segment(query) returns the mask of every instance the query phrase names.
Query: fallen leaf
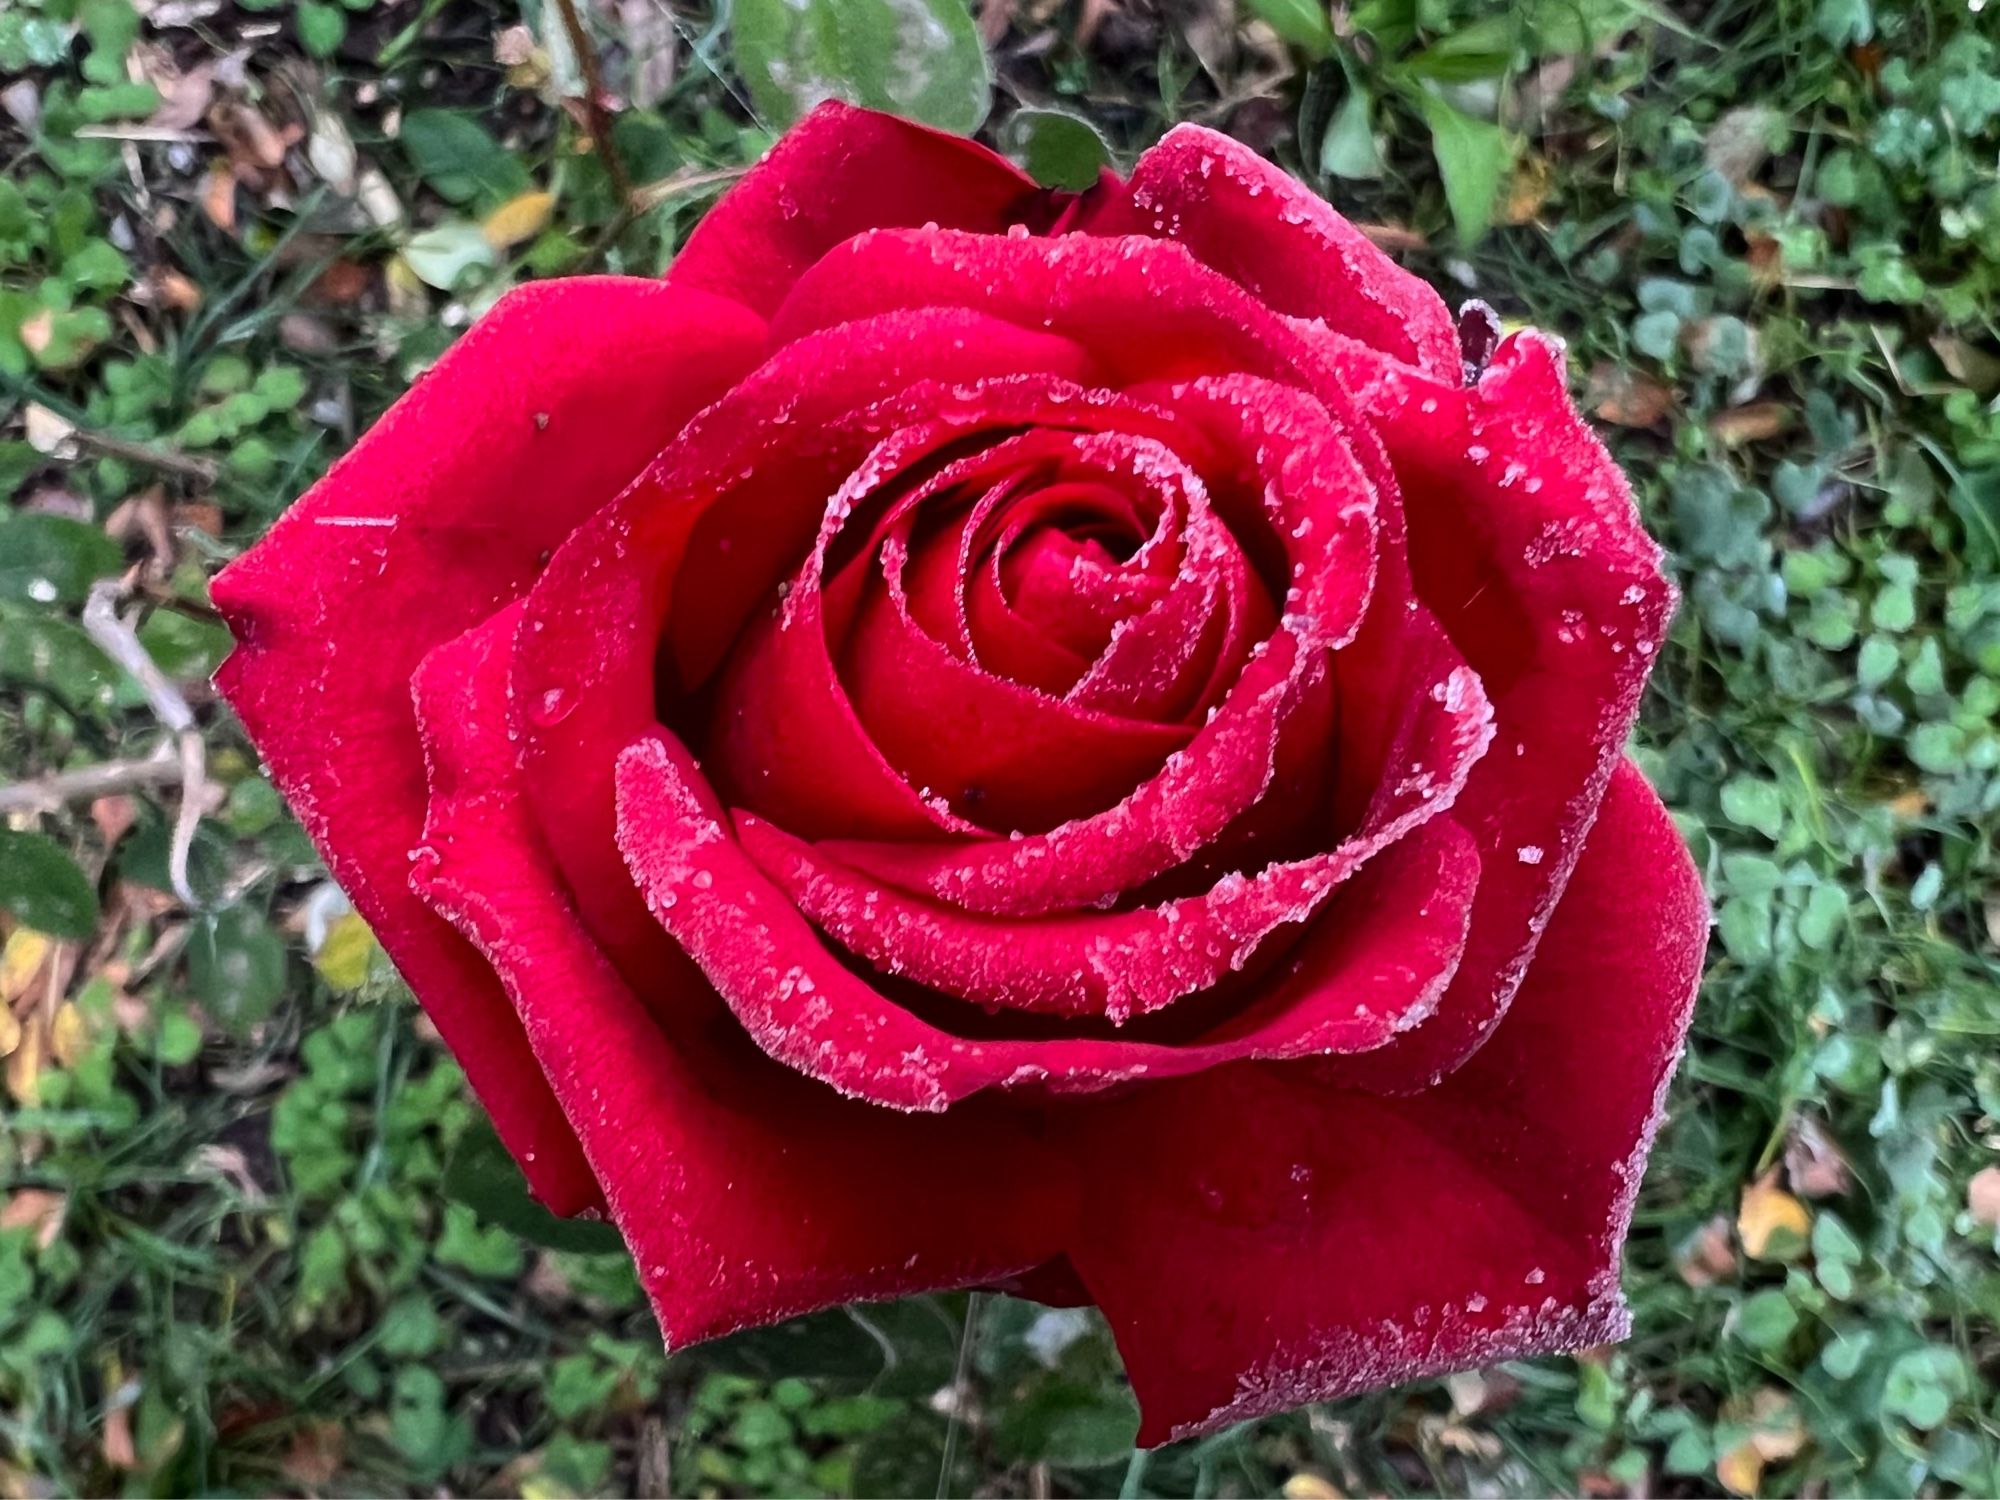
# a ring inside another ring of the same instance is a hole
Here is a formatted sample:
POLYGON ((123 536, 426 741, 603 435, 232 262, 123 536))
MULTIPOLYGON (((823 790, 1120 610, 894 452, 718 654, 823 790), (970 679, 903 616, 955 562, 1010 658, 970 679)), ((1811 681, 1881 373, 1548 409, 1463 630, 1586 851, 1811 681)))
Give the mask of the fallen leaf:
POLYGON ((1804 1248, 1811 1231, 1811 1214, 1799 1200, 1777 1186, 1777 1172, 1773 1170, 1742 1191, 1737 1222, 1737 1233, 1747 1255, 1760 1260, 1783 1260, 1793 1258, 1804 1248))
POLYGON ((1735 1274, 1737 1265, 1728 1219, 1718 1214, 1706 1223, 1676 1249, 1675 1256, 1678 1271, 1685 1284, 1696 1287, 1708 1286, 1735 1274))
POLYGON ((30 354, 40 356, 53 341, 55 328, 55 316, 53 311, 45 309, 19 323, 17 337, 30 354))
POLYGON ((1852 1187, 1852 1177, 1847 1160, 1816 1120, 1807 1115, 1794 1120, 1784 1153, 1787 1180, 1794 1192, 1812 1199, 1843 1196, 1852 1187))
POLYGON ((1606 361, 1595 366, 1591 372, 1585 394, 1585 401, 1600 420, 1627 427, 1648 428, 1658 424, 1672 409, 1674 397, 1671 389, 1652 377, 1606 361))
POLYGON ((1930 338, 1931 347, 1953 379, 1983 398, 2000 390, 2000 357, 1951 333, 1939 332, 1930 338))
POLYGON ((551 218, 555 200, 553 194, 543 191, 531 191, 520 194, 497 207, 481 221, 480 228, 488 244, 496 249, 505 249, 530 239, 541 232, 551 218))
POLYGON ((226 162, 216 162, 211 167, 201 197, 203 212, 216 227, 228 234, 234 234, 236 225, 236 177, 226 162))
POLYGON ((66 1001, 59 1005, 49 1023, 49 1050, 56 1063, 66 1069, 74 1068, 88 1053, 90 1040, 87 1026, 81 1012, 73 1002, 66 1001))
POLYGON ((1547 159, 1533 152, 1524 152, 1510 176, 1501 212, 1502 222, 1513 225, 1523 225, 1534 221, 1549 197, 1554 183, 1554 172, 1547 159))
POLYGON ((1974 1174, 1967 1186, 1967 1199, 1968 1211, 1975 1222, 1989 1227, 2000 1228, 2000 1166, 1989 1166, 1974 1174))
POLYGON ((1716 1465, 1717 1480, 1728 1493, 1740 1496, 1755 1496, 1765 1463, 1752 1440, 1746 1438, 1718 1457, 1716 1465))
POLYGON ((26 928, 15 928, 0 951, 0 1004, 10 1004, 28 991, 54 950, 54 940, 39 932, 26 928))
POLYGON ((280 1466, 283 1473, 298 1489, 311 1490, 327 1487, 341 1471, 345 1447, 345 1433, 339 1424, 331 1422, 312 1422, 304 1425, 295 1433, 280 1466))
POLYGON ((162 101, 146 123, 152 129, 162 131, 189 131, 201 122, 212 104, 217 63, 212 59, 179 74, 169 73, 165 66, 154 72, 151 80, 162 101))
POLYGON ((1309 1472, 1300 1472, 1292 1475, 1282 1484, 1281 1493, 1286 1500, 1342 1500, 1342 1493, 1330 1481, 1319 1475, 1309 1472))
POLYGON ((1715 415, 1708 424, 1711 435, 1726 446, 1737 447, 1748 443, 1767 440, 1784 432, 1792 425, 1793 411, 1789 404, 1773 401, 1762 401, 1731 408, 1715 415))
POLYGON ((41 454, 57 457, 67 457, 67 446, 75 431, 75 425, 45 406, 31 402, 24 408, 23 417, 26 439, 32 449, 41 454))
POLYGON ((21 1024, 18 1042, 8 1053, 5 1072, 5 1080, 8 1093, 19 1104, 25 1107, 37 1106, 40 1101, 39 1084, 46 1044, 44 1023, 39 1015, 32 1015, 21 1024))
POLYGON ((0 1210, 0 1232, 25 1229, 30 1231, 38 1251, 46 1251, 56 1242, 66 1218, 67 1196, 61 1193, 36 1188, 23 1188, 11 1193, 0 1210))

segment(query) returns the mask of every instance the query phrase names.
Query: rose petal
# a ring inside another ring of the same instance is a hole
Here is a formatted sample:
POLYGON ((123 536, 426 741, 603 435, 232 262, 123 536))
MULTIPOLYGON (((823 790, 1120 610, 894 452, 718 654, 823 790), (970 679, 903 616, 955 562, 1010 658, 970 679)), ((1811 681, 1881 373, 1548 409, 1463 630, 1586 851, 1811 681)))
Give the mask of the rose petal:
POLYGON ((1052 198, 1005 159, 970 140, 888 115, 828 100, 811 111, 704 217, 668 270, 669 281, 734 299, 768 316, 798 277, 838 243, 870 227, 936 225, 987 233, 1050 216, 1052 198))
POLYGON ((1230 137, 1197 125, 1180 124, 1139 157, 1127 197, 1087 225, 1091 233, 1151 232, 1187 245, 1201 261, 1230 277, 1278 313, 1317 320, 1443 381, 1457 381, 1460 367, 1459 344, 1450 312, 1429 284, 1396 265, 1330 205, 1285 172, 1230 137))
MULTIPOLYGON (((681 689, 695 688, 715 666, 757 598, 766 597, 810 546, 828 495, 879 434, 838 422, 882 395, 1004 372, 1036 371, 1070 379, 1088 370, 1074 345, 960 310, 923 310, 839 329, 781 350, 694 423, 634 485, 562 543, 530 597, 516 649, 514 706, 528 800, 591 930, 635 976, 655 961, 656 928, 633 893, 616 850, 612 755, 657 721, 657 671, 663 667, 681 689)), ((866 743, 828 712, 818 721, 829 737, 819 744, 835 791, 878 817, 866 826, 901 835, 948 826, 887 768, 865 759, 866 743)), ((828 705, 802 695, 819 678, 807 670, 787 702, 803 717, 828 705)))
POLYGON ((730 833, 726 816, 683 746, 658 734, 634 744, 619 761, 619 840, 634 877, 656 916, 703 969, 751 1037, 770 1055, 838 1090, 899 1110, 942 1111, 984 1088, 1038 1085, 1061 1091, 1091 1091, 1140 1077, 1169 1078, 1243 1058, 1319 1055, 1373 1047, 1429 1014, 1455 966, 1464 931, 1464 897, 1478 871, 1470 840, 1446 817, 1437 817, 1368 865, 1356 879, 1356 902, 1369 919, 1316 928, 1287 981, 1215 1041, 1183 1045, 1087 1037, 1027 1041, 975 1039, 935 1025, 867 984, 830 953, 787 895, 758 868, 730 833))
MULTIPOLYGON (((1073 1177, 1057 1150, 1023 1117, 973 1102, 940 1119, 908 1119, 840 1096, 769 1061, 750 1047, 733 1025, 664 1027, 660 1018, 699 1009, 668 1000, 649 1013, 607 961, 569 905, 521 796, 506 724, 509 653, 518 607, 431 653, 418 676, 419 706, 432 750, 433 801, 412 884, 490 959, 546 1075, 581 1140, 671 1347, 845 1302, 1002 1280, 1050 1260, 1074 1215, 1073 1177)), ((686 961, 651 978, 657 987, 706 985, 686 961)))
POLYGON ((406 856, 420 829, 425 789, 409 695, 409 676, 423 654, 529 586, 546 550, 620 490, 692 413, 729 386, 759 356, 763 325, 731 303, 637 279, 585 278, 525 287, 508 294, 253 549, 215 579, 213 596, 240 643, 216 677, 324 858, 450 1043, 538 1194, 568 1212, 595 1194, 588 1171, 490 973, 458 936, 410 896, 406 856))
POLYGON ((1405 1100, 1327 1089, 1316 1064, 1231 1068, 1120 1095, 1077 1135, 1096 1170, 1092 1227, 1068 1257, 1111 1322, 1143 1409, 1142 1444, 1200 1435, 1237 1420, 1451 1369, 1603 1342, 1627 1331, 1616 1272, 1634 1195, 1690 1010, 1707 932, 1702 890, 1674 826, 1641 777, 1627 765, 1614 778, 1582 860, 1535 965, 1493 1042, 1437 1090, 1405 1100))
POLYGON ((1496 745, 1472 776, 1457 810, 1479 838, 1485 867, 1467 960, 1437 1016, 1423 1030, 1348 1068, 1350 1081, 1394 1091, 1429 1085, 1471 1055, 1500 1019, 1535 950, 1536 936, 1559 898, 1638 709, 1641 692, 1674 608, 1675 592, 1659 571, 1657 548, 1641 529, 1623 476, 1566 397, 1559 351, 1541 335, 1508 338, 1474 388, 1460 390, 1402 375, 1378 387, 1374 398, 1404 494, 1415 588, 1460 645, 1494 701, 1496 745))

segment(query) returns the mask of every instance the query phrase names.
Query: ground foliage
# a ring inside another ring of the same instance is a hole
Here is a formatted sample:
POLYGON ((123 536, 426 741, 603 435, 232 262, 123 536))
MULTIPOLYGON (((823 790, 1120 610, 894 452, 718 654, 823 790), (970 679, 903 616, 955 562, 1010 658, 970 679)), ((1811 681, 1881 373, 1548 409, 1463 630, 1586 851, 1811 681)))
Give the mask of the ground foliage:
POLYGON ((986 0, 968 17, 954 0, 736 0, 735 15, 655 0, 595 0, 579 52, 553 3, 465 0, 14 0, 0 19, 0 786, 108 766, 113 790, 9 807, 0 828, 0 1493, 441 1492, 757 1494, 1992 1493, 2000 1486, 2000 1047, 2000 21, 1962 0, 1374 1, 986 0), (1090 1316, 958 1296, 852 1310, 666 1357, 626 1261, 597 1226, 557 1226, 521 1197, 454 1065, 325 875, 203 679, 225 646, 204 585, 482 309, 519 279, 593 268, 647 273, 815 88, 986 130, 1050 183, 1080 183, 1184 117, 1223 126, 1300 172, 1421 274, 1566 337, 1576 392, 1610 434, 1687 595, 1636 747, 1695 847, 1719 912, 1710 976, 1628 1254, 1638 1331, 1627 1345, 1355 1399, 1143 1456, 1113 1351, 1090 1316), (137 638, 192 705, 208 754, 185 902, 169 876, 180 779, 156 712, 81 627, 90 583, 120 573, 137 638))

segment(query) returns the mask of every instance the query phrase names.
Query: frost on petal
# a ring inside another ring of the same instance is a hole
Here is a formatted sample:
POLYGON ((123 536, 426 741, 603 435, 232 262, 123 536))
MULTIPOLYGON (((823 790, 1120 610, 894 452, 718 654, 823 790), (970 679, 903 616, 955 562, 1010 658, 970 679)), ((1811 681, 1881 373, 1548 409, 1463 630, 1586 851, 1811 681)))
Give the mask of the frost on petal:
POLYGON ((761 353, 763 324, 733 304, 640 279, 582 278, 511 291, 252 549, 215 579, 214 600, 235 633, 238 647, 216 676, 302 824, 445 1036, 536 1190, 556 1206, 573 1210, 593 1190, 572 1139, 485 964, 407 891, 408 854, 421 828, 425 778, 410 701, 410 676, 427 650, 465 630, 530 586, 546 551, 619 491, 692 414, 731 384, 761 353))
POLYGON ((1323 321, 1324 325, 1439 379, 1457 375, 1459 345, 1448 309, 1430 285, 1398 266, 1328 204, 1292 177, 1233 139, 1200 126, 1182 123, 1138 159, 1122 211, 1092 225, 1093 232, 1110 233, 1122 228, 1165 236, 1188 246, 1202 261, 1234 279, 1279 314, 1323 321))
POLYGON ((667 272, 671 282, 731 297, 768 316, 799 276, 842 240, 871 227, 935 225, 988 233, 1046 214, 1049 196, 1005 159, 972 141, 899 118, 828 100, 810 113, 705 216, 667 272))
POLYGON ((1508 338, 1472 389, 1406 379, 1376 412, 1403 492, 1414 587, 1477 671, 1495 706, 1495 741, 1461 797, 1460 813, 1479 834, 1490 878, 1482 883, 1466 962, 1433 1022, 1348 1070, 1351 1081, 1394 1091, 1427 1087, 1470 1056, 1495 1026, 1532 961, 1538 936, 1564 888, 1636 714, 1647 676, 1672 614, 1676 594, 1659 569, 1659 551, 1641 528, 1624 479, 1565 394, 1559 349, 1536 333, 1508 338))
POLYGON ((688 962, 649 976, 652 991, 643 1001, 617 973, 577 918, 522 799, 503 712, 516 608, 432 652, 419 676, 418 699, 431 757, 432 801, 412 887, 485 955, 590 1163, 671 1347, 842 1303, 1002 1280, 1047 1262, 1059 1249, 1075 1211, 1069 1166, 1020 1117, 972 1103, 943 1118, 913 1119, 841 1096, 770 1061, 730 1028, 688 1021, 714 999, 687 1004, 676 986, 708 995, 702 975, 688 962))
POLYGON ((1083 1143, 1090 1223, 1067 1257, 1110 1320, 1143 1408, 1142 1443, 1196 1436, 1237 1420, 1456 1368, 1600 1343, 1627 1330, 1616 1270, 1634 1196, 1686 1025, 1705 946, 1707 914, 1698 880, 1673 824, 1636 771, 1619 771, 1538 961, 1493 1042, 1437 1090, 1402 1100, 1330 1088, 1318 1063, 1225 1068, 1108 1101, 1083 1143))

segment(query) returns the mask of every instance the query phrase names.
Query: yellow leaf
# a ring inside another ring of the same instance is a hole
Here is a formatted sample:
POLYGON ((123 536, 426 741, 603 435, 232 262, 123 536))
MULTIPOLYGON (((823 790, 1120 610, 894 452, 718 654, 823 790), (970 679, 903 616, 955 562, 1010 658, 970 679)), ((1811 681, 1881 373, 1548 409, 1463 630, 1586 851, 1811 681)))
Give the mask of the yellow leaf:
POLYGON ((1738 1234, 1745 1251, 1752 1259, 1783 1260, 1794 1257, 1804 1248, 1811 1230, 1811 1214, 1799 1200, 1776 1186, 1776 1172, 1771 1172, 1743 1191, 1737 1223, 1738 1234))
POLYGON ((0 1002, 10 1001, 22 995, 47 958, 54 941, 42 933, 26 928, 17 928, 7 939, 4 949, 0 949, 0 1002))
POLYGON ((351 991, 359 988, 368 977, 375 941, 366 923, 357 913, 347 912, 329 924, 324 941, 313 958, 314 966, 331 987, 342 991, 351 991))
POLYGON ((33 1017, 23 1026, 20 1040, 7 1057, 5 1076, 7 1090, 17 1103, 25 1107, 34 1107, 40 1103, 39 1084, 45 1042, 43 1025, 39 1017, 33 1017))
POLYGON ((21 1024, 11 1009, 0 1003, 0 1057, 10 1056, 19 1045, 23 1034, 21 1024))
POLYGON ((1285 1500, 1341 1500, 1341 1492, 1322 1476, 1309 1472, 1301 1472, 1293 1475, 1284 1482, 1281 1492, 1285 1500))
POLYGON ((549 222, 555 201, 553 194, 543 191, 530 191, 519 195, 502 204, 485 217, 480 227, 488 243, 496 249, 504 249, 528 240, 540 232, 549 222))
POLYGON ((64 1068, 74 1068, 88 1052, 89 1036, 82 1014, 74 1003, 65 1001, 56 1011, 49 1025, 49 1049, 56 1062, 64 1068))
POLYGON ((1755 1496, 1765 1461, 1753 1442, 1746 1440, 1718 1457, 1716 1468, 1717 1477, 1722 1486, 1732 1494, 1740 1496, 1755 1496))

